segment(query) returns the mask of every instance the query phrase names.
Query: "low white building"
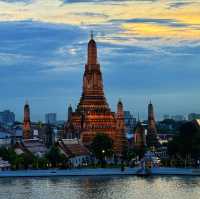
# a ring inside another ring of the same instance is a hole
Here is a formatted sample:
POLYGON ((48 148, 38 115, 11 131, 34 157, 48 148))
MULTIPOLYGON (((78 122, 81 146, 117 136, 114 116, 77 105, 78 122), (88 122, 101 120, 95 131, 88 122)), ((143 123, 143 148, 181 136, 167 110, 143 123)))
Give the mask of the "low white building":
POLYGON ((41 142, 37 139, 29 139, 27 140, 23 140, 23 142, 17 142, 15 148, 15 152, 19 155, 25 153, 30 152, 34 155, 39 157, 43 157, 47 152, 48 150, 46 146, 41 142))
POLYGON ((8 161, 4 161, 0 156, 0 171, 10 170, 11 165, 10 164, 8 161))
POLYGON ((0 147, 6 147, 11 145, 11 135, 10 134, 6 132, 0 131, 0 147))
POLYGON ((70 163, 72 166, 73 167, 78 167, 87 166, 90 162, 91 158, 90 157, 90 153, 88 149, 83 145, 80 143, 79 143, 77 139, 64 139, 58 142, 58 146, 62 154, 63 154, 68 158, 70 163))
POLYGON ((25 141, 23 143, 25 148, 30 152, 36 156, 41 157, 42 157, 46 154, 48 150, 46 146, 41 142, 37 139, 31 139, 27 140, 23 140, 25 141))

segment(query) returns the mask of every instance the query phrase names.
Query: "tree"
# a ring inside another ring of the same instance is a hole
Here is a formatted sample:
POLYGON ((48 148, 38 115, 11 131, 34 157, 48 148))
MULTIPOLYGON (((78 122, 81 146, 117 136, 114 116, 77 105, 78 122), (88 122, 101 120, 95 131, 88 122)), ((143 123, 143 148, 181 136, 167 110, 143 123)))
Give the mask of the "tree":
POLYGON ((137 157, 138 155, 139 159, 143 158, 146 151, 147 151, 147 147, 139 148, 135 147, 133 150, 137 157))
POLYGON ((23 153, 19 155, 18 156, 13 148, 7 148, 3 147, 1 148, 0 149, 0 157, 1 157, 5 160, 9 161, 11 165, 12 169, 19 169, 21 168, 28 169, 29 167, 30 166, 34 168, 46 168, 48 163, 48 160, 44 157, 39 157, 35 156, 31 153, 29 152, 23 153))
POLYGON ((113 154, 113 140, 107 135, 103 133, 98 133, 94 138, 90 147, 91 149, 91 150, 97 159, 99 159, 101 162, 102 164, 104 161, 104 159, 106 156, 109 157, 113 154))
POLYGON ((50 149, 48 153, 47 152, 46 157, 50 163, 51 163, 52 167, 56 167, 60 165, 60 163, 63 167, 64 163, 65 165, 67 160, 66 158, 62 153, 61 155, 59 148, 57 146, 53 145, 50 149))
POLYGON ((21 156, 21 162, 24 168, 27 169, 30 167, 28 166, 33 166, 35 158, 35 157, 32 153, 26 152, 28 153, 24 153, 20 155, 19 154, 19 159, 21 156))
POLYGON ((195 122, 185 122, 180 128, 179 133, 175 136, 174 136, 173 140, 168 143, 168 152, 170 156, 173 156, 180 157, 180 159, 185 159, 189 157, 196 160, 200 158, 200 129, 198 125, 197 126, 195 122))
POLYGON ((23 164, 23 158, 19 155, 17 155, 13 148, 7 148, 4 147, 0 148, 0 157, 1 157, 5 160, 9 161, 11 165, 12 168, 15 169, 19 169, 23 164))
POLYGON ((41 157, 35 156, 33 162, 33 168, 38 168, 36 169, 40 168, 45 169, 48 167, 48 161, 46 157, 41 157))

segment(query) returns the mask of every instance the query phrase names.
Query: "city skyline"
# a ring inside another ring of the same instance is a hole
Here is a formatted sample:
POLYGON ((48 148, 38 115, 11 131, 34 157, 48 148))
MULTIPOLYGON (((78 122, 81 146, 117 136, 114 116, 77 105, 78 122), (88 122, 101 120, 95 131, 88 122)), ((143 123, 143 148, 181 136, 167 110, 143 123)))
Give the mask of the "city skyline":
POLYGON ((112 110, 115 111, 119 97, 123 100, 124 109, 135 113, 136 116, 139 111, 142 118, 147 118, 147 105, 151 99, 155 107, 156 119, 160 119, 165 114, 173 115, 178 114, 185 115, 192 112, 200 112, 200 96, 198 92, 200 81, 198 76, 199 72, 200 30, 200 15, 198 11, 200 3, 193 1, 131 1, 90 1, 85 0, 63 1, 59 0, 51 1, 32 0, 34 1, 18 0, 13 1, 5 0, 0 2, 1 15, 0 20, 0 34, 1 38, 0 55, 1 93, 0 110, 9 109, 15 112, 17 121, 23 119, 23 108, 26 98, 30 102, 31 120, 43 120, 45 112, 56 112, 59 119, 66 119, 67 111, 67 105, 72 104, 74 109, 80 96, 82 87, 82 76, 86 59, 86 46, 91 30, 93 30, 99 51, 98 56, 102 67, 105 93, 112 110), (147 13, 151 10, 151 14, 147 13))

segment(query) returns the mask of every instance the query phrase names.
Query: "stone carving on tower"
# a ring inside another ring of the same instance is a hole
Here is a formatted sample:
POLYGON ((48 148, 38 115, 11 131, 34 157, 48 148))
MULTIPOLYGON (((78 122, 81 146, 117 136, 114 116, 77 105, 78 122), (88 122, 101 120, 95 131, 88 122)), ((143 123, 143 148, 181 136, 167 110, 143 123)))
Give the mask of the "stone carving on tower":
POLYGON ((83 84, 82 93, 79 104, 77 106, 76 110, 73 112, 71 114, 70 120, 68 120, 65 126, 65 138, 69 133, 73 133, 72 132, 71 128, 76 135, 78 131, 81 142, 87 146, 89 146, 97 133, 104 133, 108 135, 113 139, 114 143, 114 149, 117 154, 121 153, 121 144, 119 147, 119 131, 124 128, 120 126, 120 129, 117 128, 117 121, 116 114, 110 110, 109 106, 104 95, 103 82, 102 74, 100 68, 100 64, 98 63, 97 52, 97 46, 92 34, 90 40, 88 44, 88 51, 87 62, 85 65, 85 69, 83 77, 83 84))
POLYGON ((26 139, 30 139, 31 137, 31 128, 30 113, 30 108, 28 102, 26 101, 24 108, 24 113, 23 128, 23 138, 26 139))

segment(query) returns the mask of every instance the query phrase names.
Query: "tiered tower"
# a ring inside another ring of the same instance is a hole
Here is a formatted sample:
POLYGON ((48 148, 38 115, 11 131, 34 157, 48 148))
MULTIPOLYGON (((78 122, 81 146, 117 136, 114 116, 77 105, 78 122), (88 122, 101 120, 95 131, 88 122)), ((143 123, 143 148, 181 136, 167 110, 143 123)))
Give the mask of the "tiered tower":
POLYGON ((83 78, 83 90, 81 98, 77 108, 77 111, 83 113, 99 110, 101 110, 101 112, 110 112, 110 110, 107 103, 104 95, 102 75, 100 69, 100 64, 98 64, 97 57, 97 48, 96 43, 93 38, 93 34, 92 33, 91 38, 91 39, 88 44, 88 54, 87 63, 85 66, 85 70, 83 78))
POLYGON ((116 122, 117 133, 116 134, 116 146, 117 150, 122 152, 127 148, 125 147, 129 145, 128 144, 125 134, 126 131, 125 130, 126 126, 125 128, 125 120, 124 113, 123 104, 121 100, 119 100, 117 105, 116 122))
POLYGON ((115 113, 111 111, 104 95, 103 82, 102 74, 100 69, 100 65, 97 58, 97 48, 95 40, 93 38, 93 34, 91 34, 91 38, 88 44, 88 53, 87 62, 85 65, 85 69, 83 77, 83 87, 82 94, 81 98, 76 110, 71 113, 71 119, 66 123, 65 130, 66 138, 68 133, 72 133, 77 134, 78 131, 82 142, 86 145, 90 145, 94 137, 98 133, 104 133, 108 135, 113 139, 114 143, 114 148, 117 153, 121 153, 121 147, 118 139, 119 135, 119 130, 117 127, 117 121, 115 113))
POLYGON ((28 102, 26 101, 24 108, 24 114, 23 129, 23 138, 26 139, 30 139, 31 137, 31 128, 30 113, 30 108, 28 102))
POLYGON ((153 104, 151 102, 151 100, 148 106, 148 122, 147 137, 147 145, 150 147, 156 147, 158 144, 157 132, 155 119, 154 112, 153 104))

